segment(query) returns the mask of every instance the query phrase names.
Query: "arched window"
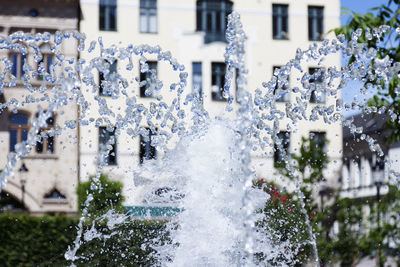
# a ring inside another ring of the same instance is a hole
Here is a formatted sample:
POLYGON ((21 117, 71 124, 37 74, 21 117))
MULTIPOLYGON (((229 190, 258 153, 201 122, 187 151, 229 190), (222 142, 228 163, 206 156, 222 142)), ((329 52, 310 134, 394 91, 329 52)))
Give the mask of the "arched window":
POLYGON ((52 64, 53 64, 53 53, 52 53, 50 45, 47 43, 45 43, 40 46, 40 51, 42 55, 42 60, 38 62, 37 66, 38 76, 38 80, 43 80, 43 79, 46 74, 46 73, 50 73, 50 69, 52 64))
POLYGON ((10 152, 15 152, 15 146, 16 144, 27 140, 29 128, 29 118, 27 114, 19 113, 10 116, 9 123, 10 145, 10 152))
MULTIPOLYGON (((52 129, 54 126, 54 117, 52 116, 46 120, 47 126, 46 128, 41 128, 38 133, 39 136, 40 134, 40 139, 41 140, 36 143, 36 148, 35 148, 37 153, 45 153, 49 154, 54 153, 54 135, 49 135, 48 131, 52 129)), ((37 118, 39 114, 36 114, 37 118)))
POLYGON ((63 202, 66 203, 67 201, 67 199, 65 195, 60 192, 60 191, 55 188, 52 189, 52 190, 44 195, 44 202, 63 203, 63 202))

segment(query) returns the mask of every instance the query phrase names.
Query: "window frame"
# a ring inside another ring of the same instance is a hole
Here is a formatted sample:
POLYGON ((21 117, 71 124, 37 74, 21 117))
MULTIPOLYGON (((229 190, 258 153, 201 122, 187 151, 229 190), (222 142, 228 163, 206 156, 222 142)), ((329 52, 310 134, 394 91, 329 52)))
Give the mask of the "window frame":
POLYGON ((153 34, 157 34, 158 32, 158 4, 157 0, 140 0, 139 9, 139 31, 140 33, 153 34), (151 18, 155 16, 155 29, 153 32, 151 29, 151 18), (143 28, 142 21, 142 17, 146 18, 144 20, 146 25, 143 28))
POLYGON ((326 94, 326 89, 325 89, 323 77, 325 73, 325 68, 319 67, 309 67, 308 72, 310 74, 311 78, 309 80, 310 89, 311 93, 309 102, 315 104, 326 104, 327 97, 326 94), (318 97, 317 95, 316 97, 316 91, 319 91, 322 95, 318 97), (322 90, 318 89, 318 87, 319 87, 323 86, 322 90), (319 72, 317 79, 315 79, 315 77, 318 73, 319 72))
POLYGON ((99 96, 104 96, 108 97, 113 95, 112 94, 111 92, 106 92, 104 89, 103 81, 111 80, 109 79, 111 75, 116 75, 118 72, 118 60, 115 59, 111 64, 108 60, 105 60, 108 65, 109 63, 109 68, 108 66, 109 71, 107 75, 108 76, 104 76, 104 73, 99 71, 99 96))
POLYGON ((273 66, 273 74, 272 76, 277 78, 277 80, 274 91, 274 97, 278 91, 279 94, 279 91, 287 92, 283 94, 278 98, 277 97, 276 102, 281 103, 283 103, 290 102, 291 98, 290 97, 290 78, 288 74, 287 78, 288 84, 287 86, 281 84, 281 83, 278 78, 275 74, 275 70, 282 68, 282 66, 273 66))
POLYGON ((324 28, 324 6, 317 6, 311 5, 309 6, 308 7, 308 40, 311 41, 321 41, 323 40, 324 28), (318 30, 320 31, 318 35, 318 30))
POLYGON ((192 62, 192 91, 195 96, 201 101, 203 98, 203 81, 202 62, 200 61, 194 61, 196 62, 192 62))
POLYGON ((29 131, 31 126, 30 123, 30 113, 23 111, 18 111, 18 112, 14 114, 14 113, 9 116, 8 121, 9 142, 9 151, 12 152, 16 152, 15 149, 15 145, 22 142, 27 140, 29 131), (21 115, 25 116, 27 120, 27 124, 14 124, 10 121, 13 116, 18 116, 16 115, 21 115), (12 132, 11 134, 12 129, 16 131, 16 141, 14 145, 13 147, 11 142, 12 138, 12 132), (27 138, 23 139, 22 133, 25 129, 26 133, 26 137, 27 138))
POLYGON ((45 77, 51 73, 51 67, 54 63, 54 54, 49 51, 45 51, 44 52, 43 47, 47 45, 49 46, 51 45, 47 43, 43 43, 43 44, 39 46, 42 56, 42 59, 38 62, 37 63, 37 80, 42 81, 43 81, 45 77), (44 66, 44 73, 39 74, 39 67, 40 69, 42 62, 44 66), (51 59, 50 61, 48 60, 51 59))
MULTIPOLYGON (((40 133, 53 129, 55 124, 55 115, 51 114, 53 115, 46 120, 47 126, 48 127, 40 128, 38 133, 36 134, 41 136, 40 137, 40 141, 37 142, 35 148, 35 153, 40 154, 54 154, 55 152, 55 136, 44 135, 48 137, 46 138, 40 133), (38 150, 41 146, 42 147, 42 151, 38 151, 38 150), (48 120, 52 120, 52 123, 48 122, 48 120)), ((36 118, 38 117, 39 113, 36 113, 36 118)))
MULTIPOLYGON (((277 138, 280 138, 284 151, 285 149, 286 157, 289 155, 290 151, 290 143, 291 133, 288 131, 279 131, 277 134, 277 138), (281 138, 281 136, 283 137, 285 138, 281 138)), ((275 141, 274 143, 274 167, 277 168, 283 167, 284 163, 284 158, 282 162, 282 152, 277 145, 275 141)))
POLYGON ((117 5, 117 0, 99 0, 99 31, 117 31, 117 5), (114 13, 114 18, 113 24, 112 21, 112 13, 114 13), (114 24, 114 27, 111 26, 114 24), (101 21, 104 20, 103 22, 101 21))
POLYGON ((225 33, 227 28, 227 19, 228 15, 232 12, 233 8, 233 2, 229 0, 196 0, 196 32, 201 32, 199 31, 205 32, 204 41, 206 44, 218 41, 223 42, 227 42, 225 37, 225 33))
POLYGON ((289 40, 289 5, 287 4, 272 4, 272 36, 274 40, 289 40), (285 23, 286 25, 286 32, 283 30, 285 23), (275 28, 277 32, 275 34, 275 28))
POLYGON ((144 63, 148 65, 148 70, 142 73, 142 69, 143 65, 139 63, 139 85, 140 97, 145 98, 154 98, 154 90, 152 95, 146 95, 146 90, 153 85, 152 81, 154 81, 153 76, 153 70, 156 72, 154 73, 156 80, 158 77, 158 61, 146 61, 146 63, 144 63), (140 87, 140 83, 144 81, 146 81, 146 85, 140 87))
POLYGON ((116 129, 115 126, 112 132, 111 132, 106 129, 108 128, 104 126, 100 126, 98 129, 99 143, 98 149, 100 153, 101 147, 99 146, 104 145, 106 145, 109 141, 109 140, 113 135, 114 139, 114 144, 110 144, 112 147, 105 159, 105 161, 107 164, 107 166, 114 166, 118 165, 117 154, 117 138, 115 134, 116 129), (102 133, 107 133, 107 135, 103 136, 102 137, 102 133), (106 140, 104 141, 106 142, 102 142, 102 139, 106 140), (110 154, 114 153, 114 155, 110 154))
POLYGON ((222 62, 211 62, 211 92, 212 100, 215 101, 219 101, 224 102, 228 101, 228 99, 223 97, 223 89, 225 82, 225 77, 227 69, 227 67, 226 63, 222 62), (218 88, 217 92, 213 89, 218 88), (214 81, 215 79, 215 84, 214 85, 214 81), (222 72, 220 71, 223 70, 222 72), (215 78, 214 77, 215 74, 215 78))
POLYGON ((29 61, 28 60, 28 54, 23 55, 22 53, 13 51, 9 53, 9 60, 11 61, 12 65, 10 72, 17 80, 21 81, 23 78, 25 74, 25 72, 23 69, 25 62, 29 61), (18 57, 17 58, 16 62, 14 62, 14 56, 18 57), (15 69, 15 74, 14 72, 15 69))
POLYGON ((146 129, 148 133, 148 139, 150 140, 145 141, 143 136, 140 133, 139 146, 139 163, 142 164, 146 161, 151 160, 153 160, 157 158, 157 151, 156 147, 151 145, 152 138, 155 134, 155 132, 151 130, 152 129, 146 127, 146 129))

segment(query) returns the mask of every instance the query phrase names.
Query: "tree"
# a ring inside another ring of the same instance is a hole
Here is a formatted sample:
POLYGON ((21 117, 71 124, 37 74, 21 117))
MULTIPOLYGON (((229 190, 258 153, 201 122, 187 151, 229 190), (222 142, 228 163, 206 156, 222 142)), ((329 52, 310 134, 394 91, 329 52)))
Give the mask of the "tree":
MULTIPOLYGON (((399 44, 400 36, 394 30, 384 31, 380 36, 372 34, 374 30, 383 25, 389 26, 393 29, 397 29, 400 25, 400 0, 388 0, 386 4, 374 8, 369 12, 363 15, 355 12, 351 12, 351 16, 349 22, 344 26, 334 29, 335 35, 343 34, 348 42, 352 41, 352 33, 358 29, 363 29, 362 35, 358 38, 357 42, 366 43, 368 49, 371 48, 376 50, 376 56, 371 59, 372 66, 378 60, 386 58, 392 61, 392 64, 400 61, 400 48, 399 44), (376 10, 376 14, 371 13, 376 10)), ((400 80, 396 74, 390 80, 386 81, 380 77, 373 68, 372 73, 367 74, 362 78, 365 82, 366 88, 370 87, 369 84, 377 88, 377 93, 369 100, 368 104, 389 113, 395 114, 387 120, 386 125, 391 133, 388 143, 395 142, 400 140, 400 120, 392 118, 400 118, 400 96, 397 92, 400 85, 400 80)), ((353 56, 348 59, 347 65, 351 65, 355 60, 355 57, 353 56)), ((350 12, 348 9, 346 12, 350 12)))
POLYGON ((318 229, 319 221, 316 220, 318 212, 318 208, 312 190, 313 187, 324 181, 323 172, 328 162, 328 158, 324 152, 325 140, 321 140, 318 144, 315 139, 311 138, 310 139, 302 138, 299 154, 290 154, 287 160, 280 161, 276 166, 281 174, 295 182, 300 182, 299 192, 295 193, 290 193, 284 190, 280 190, 279 187, 262 179, 257 180, 254 185, 268 193, 270 197, 262 211, 265 215, 265 219, 257 223, 257 225, 266 229, 271 236, 272 242, 278 244, 284 244, 285 252, 279 251, 273 259, 269 259, 269 265, 274 266, 283 263, 291 265, 301 266, 311 258, 313 249, 310 242, 313 238, 310 234, 310 225, 313 233, 318 233, 318 229), (287 166, 289 161, 291 161, 291 167, 287 166), (303 204, 306 212, 304 214, 303 204), (299 201, 301 197, 304 201, 299 201))
POLYGON ((93 196, 93 198, 88 204, 87 211, 89 216, 95 216, 105 214, 108 210, 113 209, 119 212, 123 212, 124 210, 122 203, 124 200, 122 193, 122 188, 123 186, 121 182, 114 181, 110 180, 106 174, 101 174, 98 180, 94 176, 90 176, 88 182, 80 182, 77 188, 78 202, 78 206, 80 211, 82 212, 86 205, 85 203, 89 195, 93 196))

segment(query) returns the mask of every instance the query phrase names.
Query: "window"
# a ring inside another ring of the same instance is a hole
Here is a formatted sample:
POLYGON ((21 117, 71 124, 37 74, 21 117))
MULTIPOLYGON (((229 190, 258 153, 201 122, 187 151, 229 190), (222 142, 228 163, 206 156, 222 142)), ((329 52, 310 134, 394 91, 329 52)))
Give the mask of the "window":
POLYGON ((111 131, 107 130, 107 128, 105 127, 99 127, 99 150, 102 151, 108 151, 108 155, 106 156, 105 161, 108 165, 117 165, 117 141, 115 135, 115 128, 111 131))
POLYGON ((227 25, 227 19, 228 15, 232 12, 233 2, 226 0, 198 0, 196 4, 196 31, 205 31, 205 43, 210 43, 215 41, 219 41, 226 42, 225 33, 227 25))
POLYGON ((326 101, 326 94, 325 89, 324 78, 325 70, 320 68, 309 68, 309 73, 311 76, 310 81, 309 79, 310 86, 309 90, 311 91, 310 102, 313 103, 325 103, 326 101))
POLYGON ((118 0, 100 0, 100 4, 99 9, 100 7, 99 13, 100 11, 99 22, 100 30, 105 31, 116 31, 116 27, 117 11, 116 13, 117 6, 116 1, 118 0))
POLYGON ((102 96, 111 96, 112 92, 111 84, 110 82, 116 74, 117 72, 117 60, 113 60, 115 61, 113 63, 105 62, 107 63, 105 64, 109 66, 109 70, 108 74, 104 75, 104 73, 100 72, 99 73, 99 95, 102 96))
POLYGON ((55 188, 52 189, 52 190, 44 195, 44 201, 47 202, 59 202, 66 203, 67 201, 66 196, 61 193, 60 191, 55 188))
POLYGON ((277 72, 279 71, 280 67, 274 66, 273 69, 273 74, 277 79, 276 85, 275 87, 274 94, 280 96, 275 100, 278 102, 288 102, 290 101, 289 84, 289 76, 285 76, 278 79, 278 74, 277 72))
MULTIPOLYGON (((40 141, 37 142, 35 148, 37 153, 43 154, 45 153, 49 154, 54 153, 54 135, 50 135, 49 136, 48 131, 54 127, 54 117, 50 117, 46 120, 47 126, 46 128, 41 128, 38 133, 40 137, 40 141)), ((38 117, 39 113, 35 116, 38 117)))
POLYGON ((374 155, 373 160, 371 166, 371 167, 373 171, 379 171, 384 170, 385 166, 385 157, 383 156, 378 156, 374 155))
POLYGON ((53 55, 51 51, 50 45, 46 43, 40 46, 40 50, 42 54, 43 57, 41 61, 39 62, 38 63, 38 80, 43 80, 43 79, 45 75, 50 73, 52 62, 53 64, 53 55))
POLYGON ((193 76, 193 92, 196 97, 201 100, 203 96, 202 95, 202 63, 200 62, 193 62, 192 65, 192 69, 193 73, 192 78, 193 76))
POLYGON ((16 144, 27 140, 29 128, 28 122, 29 120, 28 115, 19 113, 10 116, 9 123, 9 127, 10 145, 9 150, 10 148, 10 152, 15 152, 15 146, 16 144))
POLYGON ((11 74, 20 80, 24 76, 25 72, 23 68, 24 65, 27 58, 27 55, 23 55, 19 53, 11 53, 10 55, 10 59, 12 63, 11 74))
POLYGON ((273 39, 288 39, 288 5, 273 4, 273 39))
POLYGON ((315 144, 315 153, 318 155, 314 156, 317 158, 321 156, 320 153, 325 153, 326 151, 326 133, 324 132, 310 132, 310 139, 313 144, 314 146, 315 144))
POLYGON ((140 0, 140 32, 143 33, 157 33, 157 0, 140 0))
POLYGON ((140 150, 139 154, 140 160, 141 165, 144 161, 144 160, 148 160, 155 159, 156 157, 156 147, 151 144, 152 138, 152 137, 154 134, 155 133, 151 130, 147 128, 146 127, 148 135, 148 136, 143 137, 145 136, 140 135, 140 150))
POLYGON ((145 64, 140 64, 140 96, 143 97, 152 97, 154 89, 155 81, 157 78, 157 62, 155 61, 150 61, 146 62, 147 66, 148 66, 148 70, 146 70, 145 64))
POLYGON ((282 167, 289 152, 290 144, 290 133, 286 131, 282 131, 277 134, 278 139, 274 145, 274 163, 275 167, 282 167))
POLYGON ((323 7, 313 6, 309 6, 308 9, 308 36, 310 41, 321 41, 323 37, 323 30, 324 32, 323 26, 323 22, 324 18, 323 15, 324 9, 323 7))
POLYGON ((225 63, 217 63, 213 62, 212 65, 212 100, 219 101, 226 101, 227 99, 223 97, 223 89, 225 81, 225 77, 226 67, 225 63))

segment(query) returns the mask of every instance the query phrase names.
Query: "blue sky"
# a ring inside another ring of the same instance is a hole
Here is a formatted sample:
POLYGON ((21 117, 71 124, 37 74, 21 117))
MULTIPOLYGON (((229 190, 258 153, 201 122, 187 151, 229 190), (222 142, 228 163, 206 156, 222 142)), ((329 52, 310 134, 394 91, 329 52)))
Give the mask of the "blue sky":
MULTIPOLYGON (((387 0, 341 0, 341 6, 361 14, 368 13, 369 9, 374 7, 379 6, 388 2, 387 0)), ((348 86, 342 90, 342 95, 344 103, 350 103, 354 100, 357 100, 359 102, 366 102, 364 101, 374 94, 360 95, 359 89, 362 85, 358 82, 349 82, 348 86)), ((344 111, 343 114, 347 117, 359 113, 359 110, 353 110, 349 111, 344 111)), ((350 16, 346 15, 341 15, 341 24, 344 25, 348 22, 350 16)))

